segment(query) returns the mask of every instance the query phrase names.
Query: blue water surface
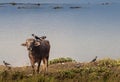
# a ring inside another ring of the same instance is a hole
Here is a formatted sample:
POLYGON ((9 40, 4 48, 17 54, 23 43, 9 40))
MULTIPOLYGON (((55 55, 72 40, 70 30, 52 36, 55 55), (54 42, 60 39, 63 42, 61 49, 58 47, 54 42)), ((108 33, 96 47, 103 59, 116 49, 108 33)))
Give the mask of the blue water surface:
POLYGON ((69 3, 43 3, 39 5, 37 5, 33 3, 25 3, 14 5, 7 3, 0 3, 0 56, 0 63, 1 65, 3 60, 10 62, 13 66, 22 66, 28 64, 29 62, 27 51, 27 49, 21 46, 21 43, 25 42, 26 38, 31 38, 31 34, 34 33, 39 36, 46 35, 51 44, 50 59, 56 58, 59 57, 70 57, 80 62, 88 62, 92 60, 95 56, 98 56, 98 59, 104 58, 108 58, 107 57, 116 59, 120 58, 120 36, 119 38, 120 32, 120 10, 119 12, 120 7, 120 3, 109 1, 109 3, 104 2, 104 4, 99 2, 97 3, 87 3, 83 4, 73 3, 75 4, 69 3), (61 7, 57 9, 53 9, 56 7, 61 7), (80 8, 75 8, 75 7, 79 7, 80 8))

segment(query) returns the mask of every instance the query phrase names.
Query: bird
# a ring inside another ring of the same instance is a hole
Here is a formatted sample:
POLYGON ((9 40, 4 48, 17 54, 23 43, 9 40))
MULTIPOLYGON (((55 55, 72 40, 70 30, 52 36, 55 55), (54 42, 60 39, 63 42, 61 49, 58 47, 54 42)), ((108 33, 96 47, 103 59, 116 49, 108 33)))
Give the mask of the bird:
POLYGON ((95 62, 97 60, 97 56, 95 56, 95 58, 90 62, 95 62))
POLYGON ((39 37, 42 39, 46 39, 46 36, 41 36, 43 37, 39 37))
POLYGON ((31 35, 37 40, 43 40, 47 37, 45 36, 43 36, 39 37, 34 34, 31 35))
POLYGON ((7 66, 12 65, 8 63, 6 63, 8 62, 3 61, 4 65, 7 66))
POLYGON ((33 34, 32 35, 36 40, 40 40, 40 37, 37 36, 33 34))

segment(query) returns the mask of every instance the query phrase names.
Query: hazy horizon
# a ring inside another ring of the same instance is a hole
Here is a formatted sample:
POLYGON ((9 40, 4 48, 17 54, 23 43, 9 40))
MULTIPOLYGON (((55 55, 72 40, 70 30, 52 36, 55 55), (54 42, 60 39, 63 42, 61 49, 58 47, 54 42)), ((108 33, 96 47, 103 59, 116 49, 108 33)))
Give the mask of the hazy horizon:
POLYGON ((119 0, 1 0, 0 3, 7 3, 12 2, 25 3, 70 3, 74 4, 74 3, 78 4, 87 3, 95 3, 108 2, 118 2, 116 3, 120 2, 119 0))

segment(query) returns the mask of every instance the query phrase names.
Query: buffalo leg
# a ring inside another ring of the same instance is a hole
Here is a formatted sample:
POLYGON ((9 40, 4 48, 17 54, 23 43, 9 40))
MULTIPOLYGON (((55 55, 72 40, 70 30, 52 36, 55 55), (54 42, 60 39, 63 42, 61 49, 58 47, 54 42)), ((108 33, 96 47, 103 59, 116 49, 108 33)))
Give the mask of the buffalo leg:
POLYGON ((35 65, 33 63, 32 66, 33 74, 35 74, 35 65))
POLYGON ((49 60, 48 62, 49 58, 50 57, 45 58, 47 59, 47 67, 48 69, 48 64, 49 60))
POLYGON ((37 73, 39 73, 39 72, 41 61, 39 61, 38 64, 37 69, 37 73))
POLYGON ((31 60, 31 64, 33 72, 34 75, 35 73, 35 62, 31 60))
POLYGON ((48 67, 47 63, 48 65, 47 60, 45 57, 43 60, 44 67, 44 71, 47 72, 47 65, 48 67))

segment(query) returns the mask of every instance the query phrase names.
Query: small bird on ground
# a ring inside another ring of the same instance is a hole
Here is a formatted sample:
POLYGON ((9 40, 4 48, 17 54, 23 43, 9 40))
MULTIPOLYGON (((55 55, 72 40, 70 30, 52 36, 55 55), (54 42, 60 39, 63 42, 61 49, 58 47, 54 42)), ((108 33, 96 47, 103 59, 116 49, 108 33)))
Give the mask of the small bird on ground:
POLYGON ((7 66, 12 65, 8 63, 6 63, 8 62, 3 61, 4 65, 7 66))
POLYGON ((97 55, 96 57, 90 62, 95 62, 97 59, 97 55))

